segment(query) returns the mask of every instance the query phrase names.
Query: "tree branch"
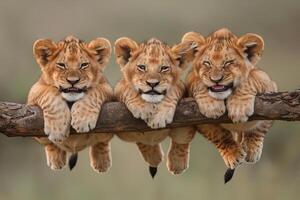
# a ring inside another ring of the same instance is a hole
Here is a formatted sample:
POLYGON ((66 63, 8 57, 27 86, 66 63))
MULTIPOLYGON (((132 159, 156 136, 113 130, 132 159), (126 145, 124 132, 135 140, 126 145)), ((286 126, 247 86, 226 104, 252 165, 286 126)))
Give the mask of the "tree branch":
MULTIPOLYGON (((0 132, 8 136, 20 136, 27 137, 34 136, 41 137, 45 136, 43 132, 43 117, 42 112, 37 106, 27 106, 23 104, 4 102, 0 102, 0 132)), ((255 103, 255 114, 248 120, 273 120, 296 121, 300 121, 300 90, 292 92, 282 92, 269 94, 257 95, 255 103)), ((151 130, 141 119, 135 119, 127 109, 123 103, 115 102, 110 102, 105 104, 102 108, 98 122, 94 132, 114 132, 141 131, 141 132, 151 130)), ((168 128, 179 127, 208 123, 231 123, 226 114, 218 119, 209 119, 200 114, 196 102, 191 98, 186 98, 180 102, 176 110, 173 123, 167 126, 168 128)), ((72 134, 78 134, 74 130, 70 130, 72 134)))

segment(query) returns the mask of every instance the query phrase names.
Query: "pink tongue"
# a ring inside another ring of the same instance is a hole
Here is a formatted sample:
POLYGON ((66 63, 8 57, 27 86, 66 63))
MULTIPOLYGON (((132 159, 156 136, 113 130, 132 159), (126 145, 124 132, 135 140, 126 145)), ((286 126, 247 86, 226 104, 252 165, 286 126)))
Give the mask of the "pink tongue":
POLYGON ((219 90, 226 88, 224 87, 226 86, 220 85, 215 85, 211 87, 214 89, 219 90))

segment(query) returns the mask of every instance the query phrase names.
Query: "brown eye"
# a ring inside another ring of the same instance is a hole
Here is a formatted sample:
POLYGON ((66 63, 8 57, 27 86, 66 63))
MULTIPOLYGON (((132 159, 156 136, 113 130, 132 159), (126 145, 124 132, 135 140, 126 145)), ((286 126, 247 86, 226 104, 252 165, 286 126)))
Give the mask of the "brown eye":
POLYGON ((230 66, 230 65, 234 64, 234 60, 229 60, 224 63, 224 67, 230 66))
POLYGON ((87 62, 83 63, 82 63, 80 67, 80 69, 84 69, 88 67, 89 65, 89 63, 87 62))
POLYGON ((56 66, 61 69, 66 69, 66 67, 64 63, 56 63, 56 66))
POLYGON ((140 71, 144 72, 146 70, 146 66, 142 64, 138 64, 140 65, 137 65, 137 69, 140 71))
POLYGON ((207 67, 211 67, 211 62, 209 61, 203 61, 203 63, 202 64, 207 67))
POLYGON ((170 67, 168 66, 162 66, 160 70, 160 72, 165 72, 169 71, 170 67))

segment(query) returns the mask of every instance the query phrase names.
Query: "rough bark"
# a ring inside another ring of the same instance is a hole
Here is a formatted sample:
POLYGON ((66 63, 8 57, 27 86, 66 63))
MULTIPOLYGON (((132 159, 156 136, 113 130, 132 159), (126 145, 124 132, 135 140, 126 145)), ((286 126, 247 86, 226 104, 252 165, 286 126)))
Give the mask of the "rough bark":
MULTIPOLYGON (((23 104, 4 102, 0 102, 0 132, 8 136, 21 136, 25 137, 34 136, 41 137, 45 136, 43 132, 43 117, 42 112, 38 107, 32 106, 27 106, 23 104)), ((273 120, 296 121, 300 121, 300 90, 292 92, 283 92, 268 94, 258 95, 255 102, 255 114, 248 120, 273 120)), ((135 119, 127 109, 124 104, 117 102, 109 102, 104 105, 101 111, 99 119, 96 128, 91 132, 115 132, 138 131, 144 131, 151 130, 141 119, 135 119)), ((226 114, 218 119, 209 119, 200 114, 196 102, 191 98, 186 98, 179 103, 176 111, 173 123, 167 126, 168 128, 173 127, 180 127, 199 124, 210 123, 231 123, 226 114)), ((78 134, 71 130, 72 134, 78 134)))

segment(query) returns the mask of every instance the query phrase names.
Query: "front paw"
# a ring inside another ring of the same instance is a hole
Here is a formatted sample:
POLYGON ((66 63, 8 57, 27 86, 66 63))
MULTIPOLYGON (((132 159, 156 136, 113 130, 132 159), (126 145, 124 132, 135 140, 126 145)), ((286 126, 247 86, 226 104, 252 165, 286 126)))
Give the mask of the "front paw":
POLYGON ((164 112, 160 112, 156 113, 147 121, 147 125, 153 129, 164 128, 173 121, 174 113, 175 111, 173 109, 169 109, 171 110, 164 112))
POLYGON ((77 113, 77 111, 75 115, 75 113, 73 114, 72 112, 72 116, 71 125, 76 131, 76 132, 80 133, 84 133, 88 132, 92 130, 96 127, 96 125, 98 118, 98 113, 77 113))
POLYGON ((137 107, 133 107, 135 108, 129 108, 130 111, 135 118, 139 119, 139 118, 146 122, 147 123, 152 115, 153 113, 146 108, 142 108, 144 109, 137 107))
POLYGON ((70 123, 68 119, 64 119, 64 118, 59 120, 47 119, 49 118, 45 117, 44 127, 44 131, 47 136, 48 134, 48 139, 54 142, 55 143, 59 143, 63 142, 66 138, 68 138, 70 131, 69 123, 70 123))
POLYGON ((134 117, 135 118, 139 119, 139 117, 140 119, 142 115, 142 111, 141 110, 136 108, 135 110, 134 108, 132 109, 129 108, 130 111, 134 117))
POLYGON ((200 113, 208 118, 216 119, 222 116, 226 111, 226 107, 224 103, 224 101, 213 101, 205 103, 203 102, 199 102, 197 101, 200 113))
POLYGON ((251 115, 253 115, 254 111, 254 100, 253 102, 243 103, 244 104, 239 103, 235 104, 234 103, 230 103, 228 106, 228 114, 229 118, 234 122, 232 123, 241 123, 246 122, 251 115))

